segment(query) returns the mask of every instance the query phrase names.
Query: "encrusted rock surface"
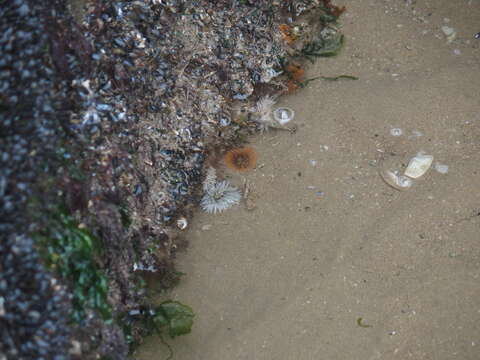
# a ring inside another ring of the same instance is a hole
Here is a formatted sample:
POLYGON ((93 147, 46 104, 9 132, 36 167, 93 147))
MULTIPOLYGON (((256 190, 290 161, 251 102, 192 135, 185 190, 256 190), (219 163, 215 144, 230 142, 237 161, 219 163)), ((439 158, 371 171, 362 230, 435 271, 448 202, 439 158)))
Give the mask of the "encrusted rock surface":
POLYGON ((72 357, 88 358, 108 354, 115 348, 115 358, 122 359, 128 354, 119 326, 103 324, 92 311, 80 328, 67 326, 71 285, 42 264, 34 238, 35 233, 47 231, 50 218, 59 205, 100 240, 104 251, 96 261, 109 280, 109 300, 116 315, 147 305, 139 279, 143 272, 155 272, 165 288, 178 280, 172 262, 177 248, 182 246, 175 223, 179 217, 189 216, 192 208, 198 204, 203 165, 210 149, 236 143, 259 127, 247 116, 235 115, 260 95, 281 93, 286 87, 277 77, 282 74, 288 57, 298 52, 278 26, 293 23, 299 15, 320 5, 328 12, 336 10, 329 1, 311 0, 206 1, 152 0, 125 2, 96 1, 75 3, 82 11, 72 15, 70 7, 59 1, 12 0, 0 7, 0 359, 62 359, 72 357), (88 345, 79 347, 75 338, 88 345))

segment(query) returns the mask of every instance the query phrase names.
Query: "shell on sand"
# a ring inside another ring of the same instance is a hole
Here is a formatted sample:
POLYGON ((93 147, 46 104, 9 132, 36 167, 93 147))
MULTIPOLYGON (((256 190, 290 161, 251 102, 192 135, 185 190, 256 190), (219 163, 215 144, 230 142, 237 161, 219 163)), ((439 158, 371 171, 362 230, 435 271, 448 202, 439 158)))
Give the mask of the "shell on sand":
POLYGON ((276 121, 281 125, 284 125, 294 119, 295 114, 293 110, 284 106, 273 111, 273 116, 276 121))
POLYGON ((398 175, 397 173, 390 170, 381 170, 380 174, 382 178, 387 184, 396 189, 399 190, 403 191, 409 189, 412 185, 413 183, 411 179, 403 175, 398 175))
POLYGON ((428 170, 431 166, 433 162, 433 156, 423 154, 419 154, 411 159, 404 173, 404 175, 414 179, 418 178, 424 175, 428 170))

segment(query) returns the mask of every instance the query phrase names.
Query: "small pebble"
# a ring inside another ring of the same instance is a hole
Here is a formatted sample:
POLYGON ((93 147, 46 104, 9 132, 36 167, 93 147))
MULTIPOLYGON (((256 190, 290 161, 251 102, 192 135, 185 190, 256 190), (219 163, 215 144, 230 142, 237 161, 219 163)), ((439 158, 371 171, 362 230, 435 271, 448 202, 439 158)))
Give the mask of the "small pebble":
POLYGON ((207 231, 211 229, 212 227, 212 225, 210 224, 205 224, 207 225, 203 225, 201 228, 202 231, 207 231))
POLYGON ((461 51, 458 49, 454 49, 453 52, 455 55, 461 55, 461 51))
POLYGON ((449 166, 444 164, 437 163, 434 165, 434 169, 438 172, 442 174, 447 174, 449 170, 449 166))

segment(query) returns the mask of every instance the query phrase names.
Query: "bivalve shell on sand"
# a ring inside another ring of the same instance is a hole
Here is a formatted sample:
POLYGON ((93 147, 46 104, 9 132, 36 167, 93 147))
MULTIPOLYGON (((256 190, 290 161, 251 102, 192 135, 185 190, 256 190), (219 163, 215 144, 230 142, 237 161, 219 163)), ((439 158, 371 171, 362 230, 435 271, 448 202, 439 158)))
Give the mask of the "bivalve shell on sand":
POLYGON ((424 175, 428 170, 431 166, 433 162, 433 156, 423 154, 419 154, 411 159, 404 173, 404 175, 414 179, 418 178, 424 175))
POLYGON ((381 170, 380 174, 382 178, 387 184, 396 189, 401 191, 409 189, 412 186, 413 182, 411 179, 403 175, 400 175, 396 172, 389 170, 381 170))

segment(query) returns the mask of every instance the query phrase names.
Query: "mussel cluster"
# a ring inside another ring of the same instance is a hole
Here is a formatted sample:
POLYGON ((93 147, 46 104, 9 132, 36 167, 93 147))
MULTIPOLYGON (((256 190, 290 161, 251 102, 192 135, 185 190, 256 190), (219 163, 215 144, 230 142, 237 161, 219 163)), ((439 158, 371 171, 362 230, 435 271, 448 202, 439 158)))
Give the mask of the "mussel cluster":
POLYGON ((35 1, 14 0, 3 3, 0 7, 0 293, 0 359, 64 359, 68 358, 69 336, 68 318, 69 298, 64 288, 45 268, 39 258, 34 242, 28 235, 34 225, 26 215, 26 206, 35 191, 35 182, 39 173, 51 173, 57 162, 56 158, 47 154, 54 154, 61 138, 62 129, 66 122, 58 106, 67 102, 58 92, 55 70, 48 64, 48 36, 44 30, 44 24, 41 19, 53 15, 35 1))
MULTIPOLYGON (((227 134, 240 127, 232 118, 233 104, 248 100, 262 86, 279 86, 274 79, 282 73, 287 50, 278 24, 293 22, 297 16, 328 0, 142 0, 121 2, 104 0, 80 1, 82 11, 72 14, 73 3, 59 1, 11 0, 0 6, 0 170, 0 346, 0 357, 23 359, 62 359, 71 356, 69 330, 66 322, 69 305, 62 281, 43 267, 31 235, 47 224, 52 205, 59 203, 103 241, 104 253, 99 262, 109 279, 114 312, 127 312, 143 305, 143 293, 135 284, 137 273, 146 270, 168 274, 175 251, 175 225, 178 217, 186 215, 189 205, 199 202, 195 191, 200 183, 206 151, 213 145, 225 143, 227 134)), ((124 341, 113 328, 110 345, 100 342, 98 349, 112 348, 113 341, 124 341)), ((98 338, 108 338, 105 326, 98 338)), ((126 353, 118 350, 115 358, 124 358, 126 353)), ((82 325, 85 330, 96 321, 92 320, 82 325)))

